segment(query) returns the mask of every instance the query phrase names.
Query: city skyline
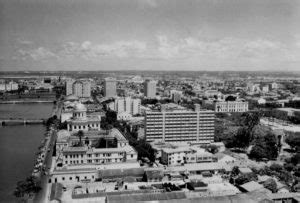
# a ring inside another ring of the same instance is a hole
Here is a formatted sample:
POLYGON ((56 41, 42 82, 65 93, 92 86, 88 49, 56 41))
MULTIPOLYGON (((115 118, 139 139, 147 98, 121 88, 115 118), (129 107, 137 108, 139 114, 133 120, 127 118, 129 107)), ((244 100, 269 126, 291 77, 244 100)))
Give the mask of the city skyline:
POLYGON ((226 2, 217 0, 187 1, 160 1, 150 0, 118 1, 101 1, 89 0, 84 2, 64 0, 50 2, 39 0, 17 1, 1 0, 1 19, 0 24, 2 28, 0 32, 0 71, 48 70, 52 71, 63 70, 167 70, 218 71, 233 70, 240 71, 255 70, 294 71, 298 70, 300 53, 300 28, 299 13, 300 3, 294 0, 282 1, 284 0, 242 1, 231 0, 226 2))

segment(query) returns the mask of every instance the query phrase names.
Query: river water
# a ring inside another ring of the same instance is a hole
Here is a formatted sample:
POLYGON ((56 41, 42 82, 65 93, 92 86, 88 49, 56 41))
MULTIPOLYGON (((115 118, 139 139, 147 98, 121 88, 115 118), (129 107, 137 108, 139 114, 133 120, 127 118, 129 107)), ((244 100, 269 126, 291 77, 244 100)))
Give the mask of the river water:
MULTIPOLYGON (((24 180, 28 176, 29 176, 33 168, 35 156, 39 146, 44 137, 45 130, 45 126, 41 125, 28 125, 26 126, 21 125, 17 126, 8 126, 0 127, 0 202, 16 202, 16 200, 12 194, 18 181, 24 180)), ((46 118, 50 117, 53 108, 53 104, 45 103, 34 103, 30 104, 0 104, 0 118, 46 118)))

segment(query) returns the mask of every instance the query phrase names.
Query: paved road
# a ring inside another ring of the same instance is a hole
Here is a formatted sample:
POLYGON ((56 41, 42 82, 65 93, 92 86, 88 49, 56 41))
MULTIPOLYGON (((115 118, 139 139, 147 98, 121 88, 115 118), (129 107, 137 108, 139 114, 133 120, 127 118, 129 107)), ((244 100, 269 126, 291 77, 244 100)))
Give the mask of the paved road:
MULTIPOLYGON (((44 175, 43 171, 41 174, 41 185, 42 189, 36 196, 34 200, 34 202, 40 203, 43 202, 47 199, 46 194, 47 196, 47 189, 48 180, 49 176, 48 175, 44 175)), ((50 150, 51 151, 47 152, 45 160, 46 170, 47 174, 49 174, 49 170, 47 170, 51 167, 52 161, 53 147, 55 143, 56 135, 56 130, 53 130, 52 133, 51 137, 50 135, 50 140, 48 148, 50 148, 50 150)))
MULTIPOLYGON (((50 139, 47 149, 51 149, 49 150, 51 151, 47 152, 45 160, 46 170, 47 175, 46 176, 43 172, 41 175, 41 184, 42 190, 35 196, 34 201, 34 202, 38 203, 47 202, 48 188, 49 190, 48 183, 49 175, 49 170, 51 166, 52 162, 52 156, 56 138, 57 134, 57 130, 53 127, 50 128, 52 128, 51 132, 50 139)), ((52 115, 57 115, 58 118, 60 118, 60 112, 62 105, 59 101, 52 115)))

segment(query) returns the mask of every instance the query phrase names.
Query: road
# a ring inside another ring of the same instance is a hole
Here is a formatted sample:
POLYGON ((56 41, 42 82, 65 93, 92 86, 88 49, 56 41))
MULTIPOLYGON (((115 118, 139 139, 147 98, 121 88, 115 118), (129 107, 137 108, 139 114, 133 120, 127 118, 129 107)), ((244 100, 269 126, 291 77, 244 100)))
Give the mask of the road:
POLYGON ((47 196, 47 188, 49 175, 49 168, 51 167, 52 161, 53 147, 55 143, 56 137, 56 130, 53 130, 51 136, 50 135, 50 140, 47 149, 51 148, 49 152, 47 152, 45 160, 46 171, 47 175, 46 175, 42 172, 40 177, 42 190, 35 196, 34 202, 40 203, 45 201, 47 199, 46 194, 47 196))
MULTIPOLYGON (((51 131, 50 140, 47 146, 47 149, 50 149, 49 153, 47 150, 45 161, 46 169, 46 175, 42 172, 40 177, 42 190, 38 193, 36 195, 33 201, 34 202, 38 203, 47 202, 47 197, 49 193, 49 185, 48 181, 49 177, 49 169, 51 168, 52 160, 53 150, 55 146, 55 142, 57 134, 57 131, 55 126, 52 126, 50 127, 51 131)), ((59 119, 62 105, 61 102, 58 102, 55 109, 54 108, 52 116, 56 114, 59 119)))

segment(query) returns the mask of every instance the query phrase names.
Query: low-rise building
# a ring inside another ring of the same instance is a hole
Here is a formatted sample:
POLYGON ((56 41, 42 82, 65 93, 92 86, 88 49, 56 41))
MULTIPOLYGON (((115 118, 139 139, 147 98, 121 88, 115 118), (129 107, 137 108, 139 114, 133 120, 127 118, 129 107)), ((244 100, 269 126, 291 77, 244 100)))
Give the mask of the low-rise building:
POLYGON ((65 121, 67 121, 67 127, 68 131, 77 131, 81 130, 83 131, 96 130, 100 130, 100 125, 101 117, 99 116, 87 116, 87 109, 83 104, 79 103, 77 103, 73 111, 73 117, 65 121))
POLYGON ((62 152, 63 154, 63 162, 65 165, 92 164, 105 164, 110 163, 129 162, 131 161, 136 162, 137 158, 137 153, 131 146, 127 145, 126 146, 115 148, 90 148, 86 146, 84 147, 70 147, 64 148, 62 152))
POLYGON ((207 162, 211 162, 214 160, 214 156, 210 153, 205 151, 205 150, 200 148, 186 147, 180 147, 176 148, 172 148, 162 149, 161 154, 161 162, 166 165, 181 165, 187 163, 196 163, 207 162))
POLYGON ((216 101, 214 105, 215 112, 247 112, 248 110, 248 102, 244 101, 216 101))

